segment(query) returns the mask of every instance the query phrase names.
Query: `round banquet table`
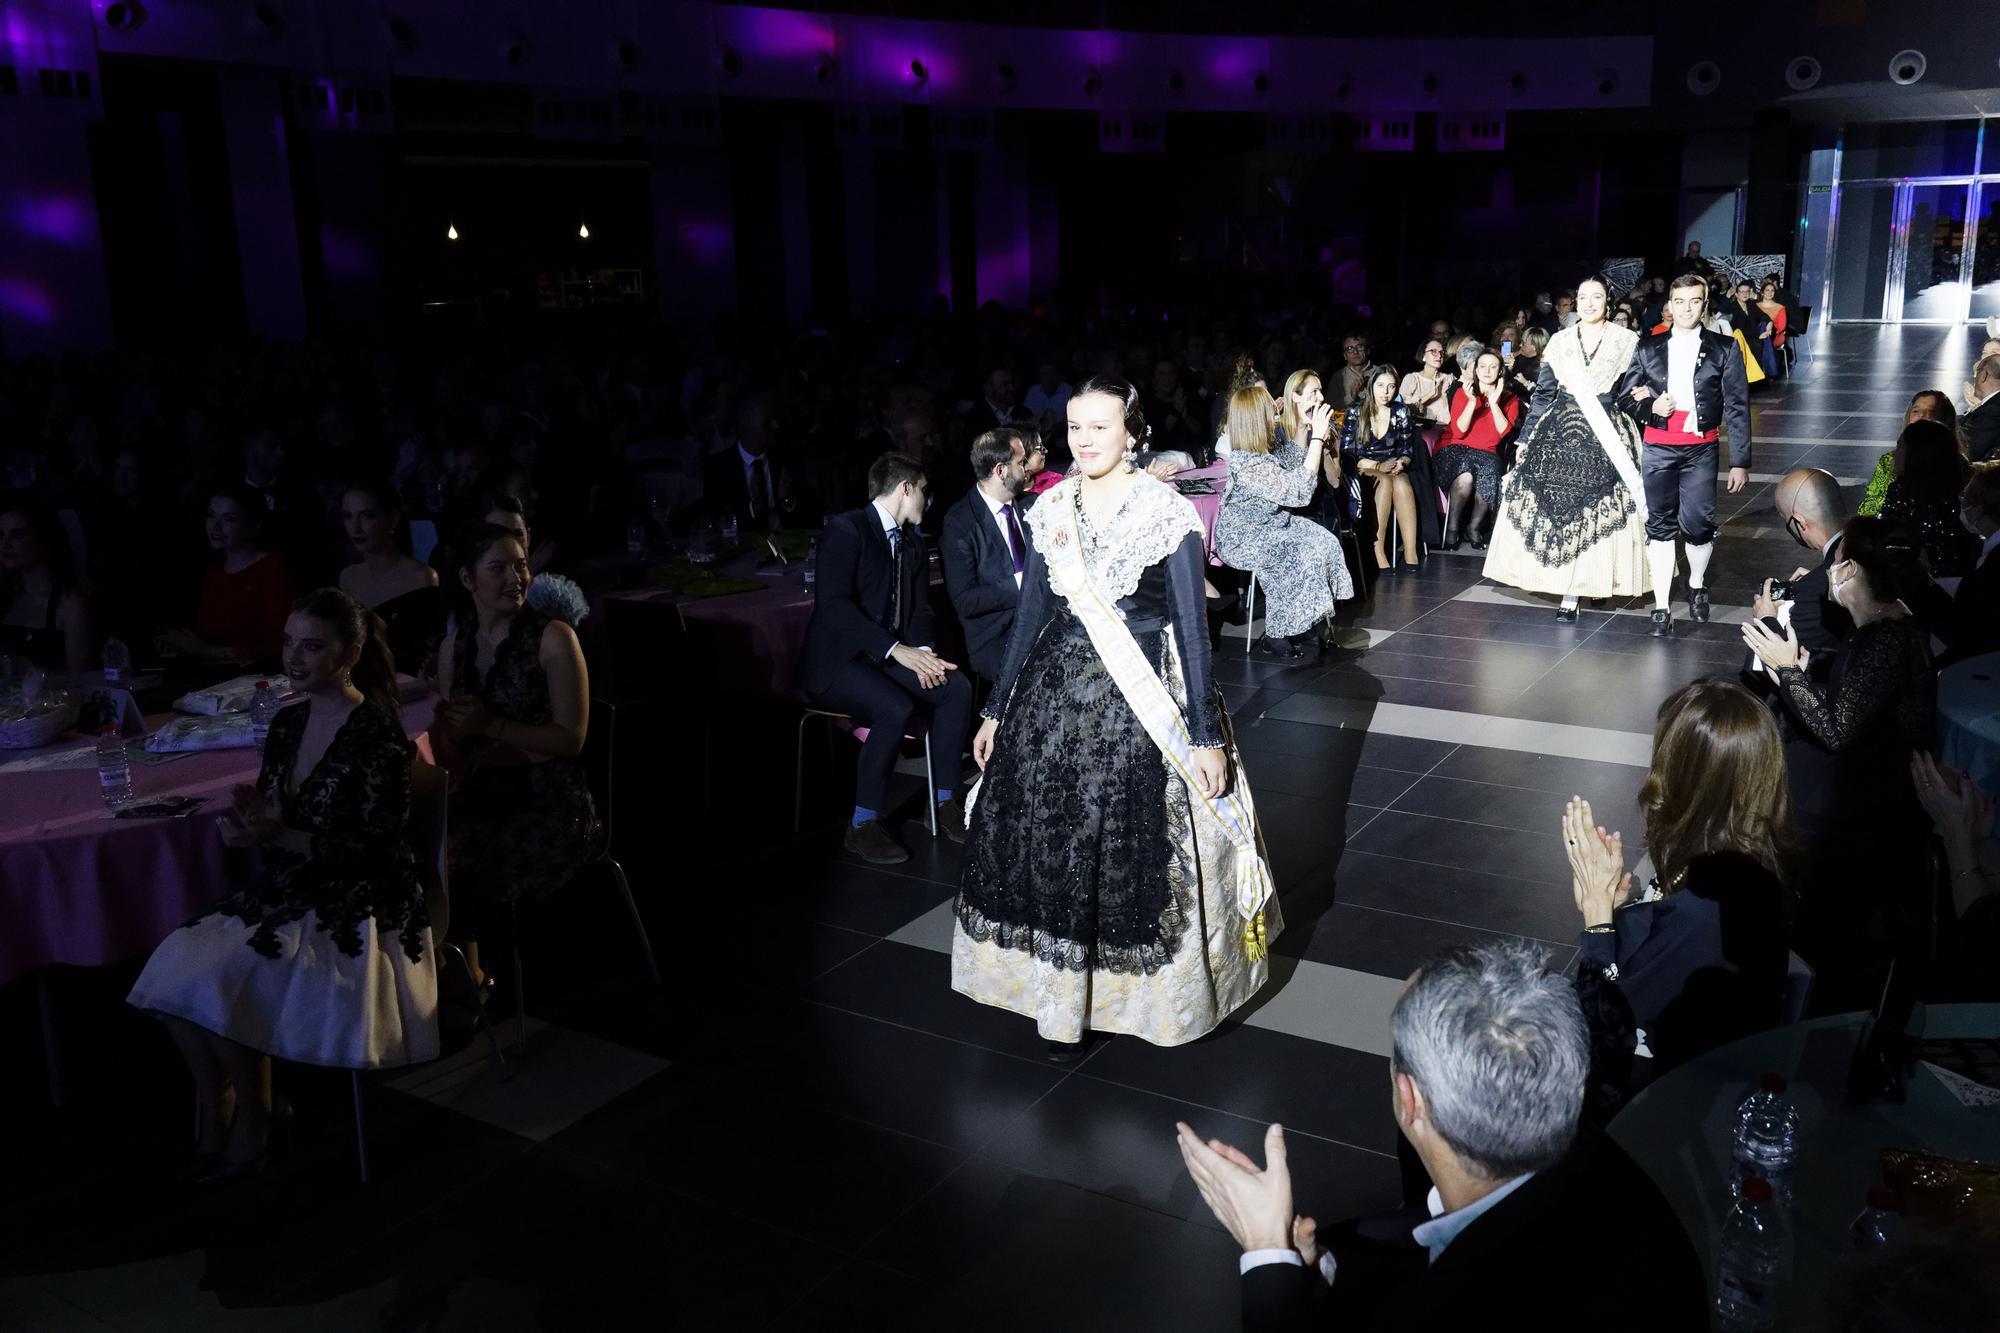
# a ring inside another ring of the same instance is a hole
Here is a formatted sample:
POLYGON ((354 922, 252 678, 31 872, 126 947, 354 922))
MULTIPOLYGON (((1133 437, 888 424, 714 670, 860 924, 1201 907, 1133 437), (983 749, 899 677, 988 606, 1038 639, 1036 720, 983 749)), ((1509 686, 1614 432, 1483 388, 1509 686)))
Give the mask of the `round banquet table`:
POLYGON ((1196 510, 1204 526, 1206 550, 1213 561, 1216 526, 1223 500, 1228 478, 1227 462, 1225 458, 1203 468, 1185 470, 1175 474, 1175 480, 1208 480, 1215 484, 1214 494, 1191 494, 1185 496, 1196 510))
POLYGON ((759 567, 755 556, 722 567, 716 572, 727 577, 755 577, 764 585, 757 589, 698 599, 657 587, 604 593, 605 606, 642 605, 673 609, 713 670, 713 679, 736 691, 786 697, 796 694, 798 663, 813 605, 813 590, 804 584, 802 561, 777 569, 759 567))
POLYGON ((1937 706, 1940 759, 1970 774, 1977 785, 1988 793, 2000 798, 2000 652, 1967 659, 1939 672, 1937 706))
MULTIPOLYGON (((1869 1015, 1854 1012, 1772 1030, 1724 1045, 1666 1073, 1636 1096, 1612 1122, 1608 1132, 1652 1178, 1687 1228, 1705 1267, 1713 1299, 1720 1230, 1733 1199, 1728 1181, 1732 1160, 1734 1111, 1767 1071, 1787 1077, 1787 1095, 1801 1115, 1800 1144, 1792 1204, 1787 1211, 1793 1266, 1782 1290, 1779 1328, 1819 1327, 1821 1298, 1853 1254, 1848 1228, 1865 1203, 1866 1190, 1881 1181, 1880 1153, 1887 1148, 1918 1148, 1960 1159, 2000 1162, 2000 1110, 1966 1108, 1923 1063, 1908 1076, 1906 1102, 1846 1103, 1847 1072, 1869 1015)), ((2000 1037, 2000 1004, 1930 1006, 1922 1010, 1922 1038, 2000 1037)))
MULTIPOLYGON (((0 984, 56 963, 87 966, 113 963, 145 953, 221 895, 229 882, 230 857, 213 825, 235 784, 254 782, 261 762, 255 749, 230 749, 133 761, 132 786, 140 800, 182 795, 205 798, 204 806, 187 817, 115 820, 103 809, 95 764, 0 774, 7 799, 0 801, 0 984)), ((426 759, 433 702, 426 698, 404 705, 403 721, 426 759)), ((0 751, 0 765, 40 752, 0 751)), ((89 744, 72 738, 48 747, 51 751, 89 744)))

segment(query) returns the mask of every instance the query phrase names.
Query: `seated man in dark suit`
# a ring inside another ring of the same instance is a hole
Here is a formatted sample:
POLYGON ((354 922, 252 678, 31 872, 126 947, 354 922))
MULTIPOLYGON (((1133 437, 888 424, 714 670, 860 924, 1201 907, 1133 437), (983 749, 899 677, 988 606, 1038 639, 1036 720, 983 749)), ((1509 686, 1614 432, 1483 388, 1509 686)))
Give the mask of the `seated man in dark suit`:
POLYGON ((869 730, 858 763, 855 810, 843 846, 864 859, 885 865, 907 860, 909 853, 878 822, 888 781, 912 714, 921 708, 929 714, 928 732, 938 785, 933 793, 938 829, 955 842, 964 841, 964 812, 955 790, 972 708, 971 688, 954 665, 932 653, 926 550, 919 527, 929 486, 923 466, 903 454, 885 454, 869 468, 869 505, 829 517, 819 542, 815 601, 804 644, 800 677, 810 703, 847 714, 869 730))
POLYGON ((1263 1170, 1240 1151, 1179 1126, 1181 1152, 1204 1199, 1245 1252, 1239 1261, 1245 1333, 1482 1328, 1547 1324, 1556 1308, 1587 1311, 1619 1330, 1687 1330, 1707 1327, 1706 1282, 1688 1236, 1651 1180, 1610 1140, 1577 1134, 1590 1064, 1585 1021, 1573 988, 1528 944, 1511 942, 1451 948, 1423 964, 1407 985, 1392 1012, 1392 1112, 1434 1181, 1427 1217, 1382 1218, 1322 1235, 1310 1218, 1296 1218, 1282 1127, 1270 1126, 1263 1170))
POLYGON ((998 427, 979 436, 970 451, 975 487, 947 512, 943 526, 943 565, 947 591, 964 633, 968 659, 974 673, 989 683, 998 679, 1018 605, 1020 588, 1029 555, 1029 538, 1021 517, 1032 498, 1024 465, 1029 427, 998 427))
POLYGON ((1775 509, 1787 531, 1799 545, 1818 552, 1817 563, 1794 570, 1784 597, 1777 599, 1772 581, 1767 580, 1754 605, 1757 616, 1776 619, 1779 600, 1790 601, 1788 619, 1803 648, 1810 652, 1808 671, 1822 681, 1838 646, 1854 631, 1852 619, 1830 596, 1827 572, 1836 561, 1835 549, 1841 528, 1850 517, 1837 479, 1820 468, 1795 468, 1780 479, 1775 492, 1775 509))
POLYGON ((777 427, 772 399, 766 394, 751 395, 738 411, 736 444, 703 460, 704 506, 716 517, 733 516, 744 529, 774 529, 779 526, 781 482, 776 461, 769 455, 777 427))
POLYGON ((1994 554, 2000 546, 2000 461, 1976 466, 1963 492, 1960 505, 1961 522, 1981 539, 1980 553, 1972 571, 1960 579, 1954 593, 1948 594, 1934 584, 1922 604, 1910 608, 1919 620, 1946 648, 1937 661, 1941 668, 1974 657, 2000 651, 2000 557, 1994 554))

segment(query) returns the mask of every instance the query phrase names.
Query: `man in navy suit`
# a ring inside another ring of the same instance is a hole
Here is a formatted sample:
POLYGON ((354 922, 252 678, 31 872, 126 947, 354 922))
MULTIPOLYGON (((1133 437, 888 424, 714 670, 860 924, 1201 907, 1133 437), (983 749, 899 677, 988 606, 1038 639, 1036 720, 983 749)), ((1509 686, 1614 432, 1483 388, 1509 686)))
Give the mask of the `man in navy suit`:
POLYGON ((957 668, 932 652, 927 559, 919 524, 926 506, 928 481, 922 464, 904 454, 883 454, 869 469, 869 505, 828 518, 819 542, 815 603, 804 641, 801 677, 808 699, 816 706, 845 713, 869 730, 858 761, 855 807, 844 847, 866 860, 887 865, 907 860, 909 854, 878 821, 896 756, 913 714, 920 709, 929 714, 928 733, 939 786, 927 797, 937 802, 937 828, 956 843, 964 841, 964 812, 955 790, 972 708, 972 690, 957 668))
POLYGON ((1717 532, 1715 487, 1719 426, 1727 422, 1730 448, 1727 490, 1739 493, 1747 480, 1751 454, 1751 427, 1747 378, 1739 345, 1732 336, 1706 329, 1701 322, 1707 299, 1707 283, 1693 272, 1672 281, 1667 308, 1673 324, 1666 333, 1641 338, 1619 387, 1619 396, 1642 421, 1644 442, 1642 468, 1647 518, 1648 556, 1656 599, 1650 632, 1654 638, 1673 634, 1670 600, 1676 563, 1675 537, 1682 537, 1688 562, 1688 597, 1691 620, 1706 623, 1711 609, 1705 577, 1717 532))
POLYGON ((943 564, 947 591, 964 633, 968 659, 973 672, 989 684, 998 679, 1017 609, 1030 548, 1022 516, 1031 497, 1025 463, 1028 427, 1003 426, 980 435, 969 451, 976 487, 949 510, 943 524, 943 564))

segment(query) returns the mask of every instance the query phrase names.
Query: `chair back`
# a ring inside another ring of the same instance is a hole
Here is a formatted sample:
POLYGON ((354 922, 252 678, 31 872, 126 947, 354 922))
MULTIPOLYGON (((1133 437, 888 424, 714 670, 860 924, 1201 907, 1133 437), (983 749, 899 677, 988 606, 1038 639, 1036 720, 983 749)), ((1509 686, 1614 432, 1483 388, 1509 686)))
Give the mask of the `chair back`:
POLYGON ((1787 331, 1803 339, 1808 332, 1814 307, 1802 305, 1799 309, 1799 321, 1797 329, 1787 331))
POLYGON ((417 861, 419 878, 424 887, 426 907, 435 938, 442 939, 448 920, 448 861, 447 820, 449 781, 446 771, 414 756, 411 762, 411 805, 407 834, 417 861))
POLYGON ((609 855, 613 836, 613 796, 614 748, 617 706, 608 699, 592 695, 589 702, 590 714, 584 742, 579 759, 595 804, 600 827, 597 854, 600 858, 609 855))
POLYGON ((1788 963, 1784 1001, 1786 1026, 1803 1021, 1809 1002, 1815 975, 1814 969, 1795 953, 1790 953, 1788 963))

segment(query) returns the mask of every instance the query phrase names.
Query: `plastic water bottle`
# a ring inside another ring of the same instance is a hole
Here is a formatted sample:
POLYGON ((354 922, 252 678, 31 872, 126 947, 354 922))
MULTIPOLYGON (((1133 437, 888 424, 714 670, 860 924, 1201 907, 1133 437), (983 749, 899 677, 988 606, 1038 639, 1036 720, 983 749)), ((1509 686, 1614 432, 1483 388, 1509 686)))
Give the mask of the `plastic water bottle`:
POLYGON ((133 801, 135 796, 131 783, 128 757, 123 739, 115 724, 106 723, 101 729, 97 743, 97 763, 101 792, 106 808, 114 812, 133 801))
POLYGON ((1850 1231, 1856 1249, 1865 1251, 1878 1249, 1897 1239, 1901 1230, 1901 1201, 1896 1192, 1886 1187, 1876 1186, 1868 1190, 1864 1207, 1851 1225, 1850 1231))
POLYGON ((647 535, 645 525, 639 522, 628 523, 626 534, 626 545, 628 557, 641 557, 645 552, 647 535))
POLYGON ((1784 1259, 1784 1235, 1781 1215, 1773 1201, 1770 1183, 1753 1175, 1741 1181, 1738 1198, 1724 1222, 1720 1238, 1715 1327, 1728 1333, 1770 1329, 1775 1326, 1784 1259))
POLYGON ((1791 1178, 1797 1155, 1800 1116, 1784 1095, 1787 1081, 1780 1075, 1768 1072, 1761 1078, 1759 1090, 1744 1100, 1738 1108, 1733 1152, 1734 1174, 1739 1181, 1751 1176, 1767 1181, 1777 1202, 1789 1203, 1791 1178))
POLYGON ((122 682, 130 673, 132 661, 129 649, 118 639, 109 637, 104 644, 102 658, 104 680, 108 683, 122 682))
POLYGON ((260 753, 264 750, 272 720, 279 710, 279 698, 277 692, 271 689, 269 681, 259 680, 256 685, 249 712, 254 743, 260 753))
POLYGON ((808 550, 804 558, 803 567, 803 582, 808 589, 816 586, 817 566, 817 540, 812 538, 809 542, 808 550))

